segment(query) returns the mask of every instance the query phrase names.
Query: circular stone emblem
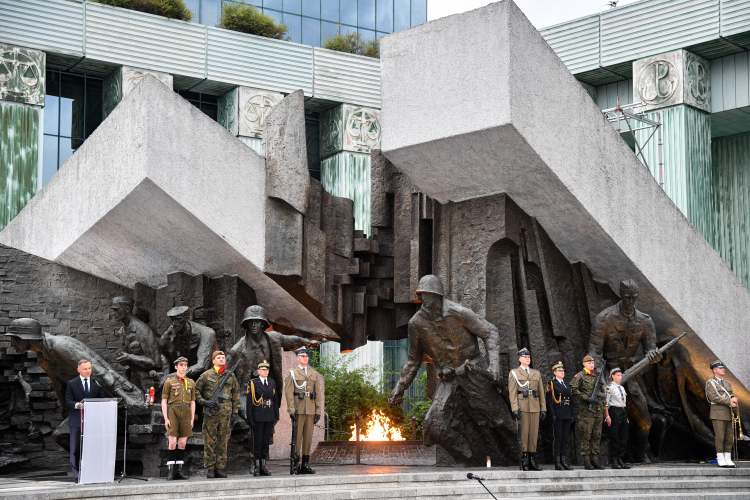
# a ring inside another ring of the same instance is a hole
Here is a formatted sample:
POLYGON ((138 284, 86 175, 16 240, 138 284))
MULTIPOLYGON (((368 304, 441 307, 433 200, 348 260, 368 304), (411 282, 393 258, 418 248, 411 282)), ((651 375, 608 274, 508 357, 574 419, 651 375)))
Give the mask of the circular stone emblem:
POLYGON ((679 79, 678 73, 674 65, 668 61, 664 60, 659 60, 653 62, 645 67, 638 78, 637 85, 637 90, 642 101, 649 104, 660 104, 670 99, 676 90, 679 79))

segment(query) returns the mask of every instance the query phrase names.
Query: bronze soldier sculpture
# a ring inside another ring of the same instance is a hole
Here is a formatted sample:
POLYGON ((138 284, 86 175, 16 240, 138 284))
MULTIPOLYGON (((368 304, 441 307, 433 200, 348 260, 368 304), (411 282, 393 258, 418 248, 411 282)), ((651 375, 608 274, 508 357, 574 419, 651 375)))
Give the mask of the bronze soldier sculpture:
POLYGON ((112 309, 116 320, 121 322, 123 326, 119 329, 118 333, 122 340, 123 351, 119 353, 115 361, 126 367, 126 374, 132 382, 143 390, 147 390, 157 384, 157 370, 161 370, 165 363, 160 353, 158 343, 159 339, 149 326, 134 315, 133 310, 134 303, 133 299, 122 296, 112 298, 112 309))
MULTIPOLYGON (((595 319, 590 340, 589 351, 595 359, 597 366, 601 366, 604 359, 610 367, 618 367, 625 371, 634 364, 633 359, 640 345, 652 363, 657 363, 664 357, 657 351, 655 328, 654 323, 649 316, 637 310, 635 306, 637 301, 639 289, 634 280, 630 279, 620 283, 621 301, 599 313, 595 319)), ((628 417, 632 424, 631 431, 634 435, 630 441, 635 443, 635 451, 634 462, 648 462, 647 450, 649 442, 648 440, 651 424, 646 397, 646 389, 640 376, 635 376, 625 384, 629 396, 627 408, 628 417)))
POLYGON ((186 306, 178 306, 168 310, 167 315, 171 320, 171 325, 160 338, 159 345, 162 354, 166 359, 166 364, 163 369, 165 375, 171 372, 175 360, 184 356, 188 361, 187 377, 195 380, 206 370, 211 366, 211 353, 217 348, 215 331, 209 327, 190 321, 190 309, 186 306))
MULTIPOLYGON (((229 350, 227 364, 233 365, 238 356, 243 358, 235 373, 239 382, 241 397, 240 411, 244 413, 247 406, 246 399, 251 380, 258 377, 257 366, 266 360, 269 364, 269 377, 275 381, 275 386, 279 388, 283 387, 283 374, 281 356, 282 348, 295 349, 307 344, 317 344, 317 341, 295 336, 286 335, 273 331, 265 331, 270 325, 263 307, 256 305, 248 307, 245 311, 241 325, 247 333, 229 350)), ((247 420, 248 415, 240 415, 247 420)), ((278 399, 276 405, 281 405, 278 399)))
POLYGON ((432 403, 423 423, 425 445, 440 444, 457 460, 468 462, 484 461, 487 455, 495 454, 503 448, 503 442, 512 442, 514 436, 503 427, 503 423, 510 422, 510 412, 491 382, 498 382, 500 338, 497 328, 469 309, 444 298, 443 282, 435 275, 426 275, 419 281, 416 293, 423 301, 421 308, 409 321, 408 330, 409 348, 408 357, 389 399, 391 405, 401 404, 404 392, 413 380, 424 358, 435 367, 438 379, 432 403), (453 404, 458 405, 471 420, 472 425, 457 420, 452 408, 453 404), (481 337, 486 348, 487 358, 481 354, 478 341, 481 337), (504 432, 503 440, 493 432, 504 432))
POLYGON ((97 379, 104 389, 114 397, 122 398, 132 411, 136 411, 140 408, 145 409, 143 392, 114 369, 100 356, 93 350, 75 338, 42 332, 40 322, 30 318, 19 318, 12 321, 5 336, 9 337, 15 349, 19 352, 33 351, 37 353, 37 362, 45 371, 52 382, 61 404, 65 406, 65 393, 67 382, 78 376, 78 362, 82 359, 90 360, 92 367, 92 376, 97 379))

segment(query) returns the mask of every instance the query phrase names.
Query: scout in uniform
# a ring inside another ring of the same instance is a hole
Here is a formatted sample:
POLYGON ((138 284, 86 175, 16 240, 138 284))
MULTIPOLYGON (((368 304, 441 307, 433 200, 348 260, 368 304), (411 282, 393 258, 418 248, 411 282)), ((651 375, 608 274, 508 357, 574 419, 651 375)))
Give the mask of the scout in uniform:
POLYGON ((568 445, 570 428, 573 420, 573 409, 571 403, 572 391, 570 385, 565 383, 564 379, 565 373, 562 361, 561 361, 552 366, 552 371, 555 377, 549 383, 546 390, 547 407, 553 422, 553 429, 555 464, 555 470, 573 470, 566 462, 566 456, 568 445))
POLYGON ((276 423, 279 419, 279 395, 276 390, 275 379, 269 378, 270 364, 265 360, 256 366, 259 377, 251 380, 247 390, 248 394, 246 408, 247 421, 254 434, 254 460, 255 464, 254 475, 270 476, 271 474, 266 467, 266 463, 269 453, 269 447, 276 423))
POLYGON ((187 475, 183 471, 185 449, 188 437, 193 435, 192 429, 195 417, 195 382, 186 376, 188 365, 188 358, 180 357, 175 360, 176 375, 166 380, 163 386, 161 405, 168 437, 167 465, 168 469, 167 480, 188 480, 187 475))
POLYGON ((522 443, 523 461, 523 469, 539 471, 543 470, 535 463, 535 457, 538 435, 539 424, 546 416, 546 403, 541 375, 538 371, 530 369, 530 352, 524 347, 518 353, 520 366, 509 373, 509 394, 513 416, 516 420, 520 420, 520 430, 522 443))
POLYGON ((628 439, 628 431, 629 421, 627 415, 626 407, 627 393, 624 387, 620 385, 623 376, 621 368, 615 368, 610 371, 612 381, 606 388, 606 396, 605 419, 608 426, 610 461, 612 469, 629 469, 632 467, 626 464, 623 460, 626 451, 628 439))
POLYGON ((707 400, 710 404, 710 418, 712 422, 715 435, 715 443, 718 467, 735 467, 731 459, 731 454, 733 442, 733 436, 732 409, 738 405, 738 399, 734 394, 730 382, 724 378, 725 374, 725 367, 722 362, 717 360, 710 365, 714 376, 706 382, 705 391, 707 400))
POLYGON ((584 462, 586 470, 605 469, 598 462, 599 448, 600 444, 605 403, 604 384, 601 383, 600 393, 597 397, 597 403, 592 405, 589 412, 590 405, 587 400, 593 392, 597 377, 594 373, 595 363, 593 356, 588 355, 582 360, 584 369, 576 374, 570 383, 572 395, 578 399, 579 405, 579 413, 576 425, 576 431, 580 444, 580 449, 584 462))
POLYGON ((309 466, 309 457, 311 448, 314 425, 320 418, 322 406, 322 399, 319 392, 321 376, 312 367, 308 366, 308 350, 303 347, 296 351, 298 366, 290 369, 284 381, 284 392, 289 413, 291 418, 298 425, 297 432, 296 448, 302 455, 302 464, 298 468, 298 457, 295 457, 295 466, 300 474, 315 474, 314 470, 309 466))
POLYGON ((233 372, 221 390, 227 398, 220 398, 218 404, 209 406, 207 401, 211 398, 221 382, 226 365, 226 357, 223 351, 215 351, 212 355, 213 367, 201 374, 196 384, 196 401, 210 411, 211 417, 204 415, 202 430, 204 445, 204 466, 207 470, 207 478, 226 478, 225 469, 227 461, 227 447, 232 427, 238 414, 240 403, 239 384, 233 372))

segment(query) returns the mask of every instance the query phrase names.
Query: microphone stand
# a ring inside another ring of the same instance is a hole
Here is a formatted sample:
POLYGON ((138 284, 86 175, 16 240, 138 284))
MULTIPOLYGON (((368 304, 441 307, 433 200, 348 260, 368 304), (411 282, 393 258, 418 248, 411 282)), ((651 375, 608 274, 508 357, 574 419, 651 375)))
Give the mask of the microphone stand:
POLYGON ((128 406, 123 403, 125 411, 124 439, 123 452, 123 462, 122 473, 117 481, 118 485, 124 479, 132 479, 144 481, 149 481, 148 478, 133 476, 128 476, 126 473, 127 447, 128 433, 128 427, 127 423, 128 419, 128 406))
POLYGON ((483 478, 482 478, 471 473, 468 473, 467 476, 468 479, 474 479, 478 481, 484 488, 493 498, 493 499, 497 500, 497 498, 486 486, 483 482, 483 478))

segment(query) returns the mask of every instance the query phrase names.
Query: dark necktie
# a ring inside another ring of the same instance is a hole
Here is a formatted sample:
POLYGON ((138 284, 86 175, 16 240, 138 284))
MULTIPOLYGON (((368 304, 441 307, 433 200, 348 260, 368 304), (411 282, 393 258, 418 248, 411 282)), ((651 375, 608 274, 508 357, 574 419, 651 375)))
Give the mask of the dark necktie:
POLYGON ((89 396, 89 393, 88 378, 84 379, 84 393, 86 398, 90 397, 89 396))
POLYGON ((619 392, 620 390, 621 398, 624 399, 624 394, 621 386, 618 386, 619 392))

